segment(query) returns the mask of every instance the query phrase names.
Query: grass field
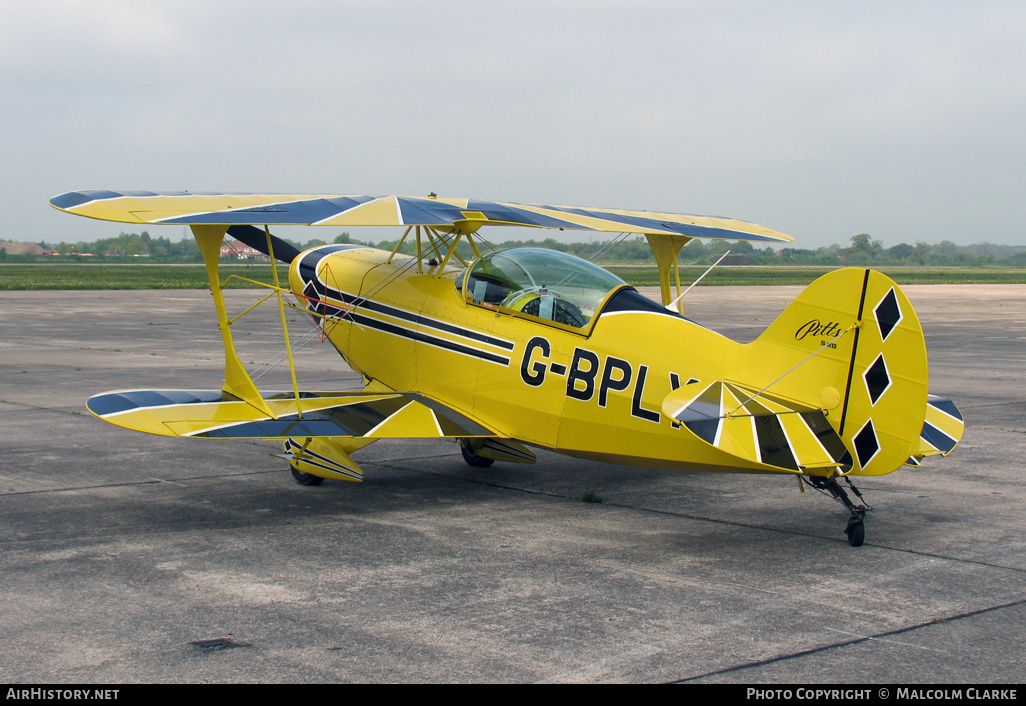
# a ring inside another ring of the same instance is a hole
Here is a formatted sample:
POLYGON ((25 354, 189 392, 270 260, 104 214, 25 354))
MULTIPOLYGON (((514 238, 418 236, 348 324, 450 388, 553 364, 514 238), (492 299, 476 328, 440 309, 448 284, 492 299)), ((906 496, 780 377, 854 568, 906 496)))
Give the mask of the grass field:
MULTIPOLYGON (((205 288, 209 285, 203 265, 117 264, 0 264, 0 290, 190 289, 205 288)), ((1026 284, 1026 268, 976 267, 914 267, 892 268, 879 268, 900 284, 988 284, 1005 283, 1026 284)), ((806 285, 833 268, 815 267, 757 266, 735 267, 722 266, 715 269, 702 281, 702 285, 806 285)), ((608 269, 635 286, 659 284, 655 266, 628 266, 608 265, 608 269)), ((222 278, 234 275, 270 283, 271 273, 268 265, 245 265, 224 264, 220 268, 222 278)), ((707 268, 687 266, 680 268, 682 284, 690 284, 707 268)), ((249 283, 233 280, 228 283, 229 288, 254 287, 249 283)), ((287 283, 287 266, 279 265, 279 278, 287 283)))
MULTIPOLYGON (((974 267, 882 267, 878 269, 899 284, 991 284, 1006 283, 1026 284, 1026 268, 974 267)), ((716 268, 702 280, 701 285, 807 285, 824 274, 838 268, 807 266, 798 267, 780 266, 742 266, 732 267, 722 266, 716 268)), ((606 268, 635 286, 658 285, 658 274, 655 266, 621 266, 611 265, 606 268)), ((680 268, 680 278, 685 287, 699 277, 707 268, 696 266, 685 266, 680 268)))
MULTIPOLYGON (((68 290, 199 289, 209 287, 206 271, 203 265, 177 264, 58 264, 41 263, 37 264, 0 264, 0 290, 68 290)), ((220 265, 221 280, 233 275, 271 284, 272 275, 269 266, 265 263, 261 265, 220 265)), ((250 288, 256 285, 232 279, 226 288, 250 288)), ((288 267, 280 264, 278 270, 282 283, 287 283, 288 267)))

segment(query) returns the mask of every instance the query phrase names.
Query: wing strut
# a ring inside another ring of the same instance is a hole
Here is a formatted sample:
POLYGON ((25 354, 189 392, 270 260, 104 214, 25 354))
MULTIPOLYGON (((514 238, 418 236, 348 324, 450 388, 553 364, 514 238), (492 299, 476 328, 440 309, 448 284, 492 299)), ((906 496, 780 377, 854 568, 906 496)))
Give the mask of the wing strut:
POLYGON ((227 230, 227 225, 192 224, 191 229, 198 244, 206 267, 210 287, 214 300, 225 352, 225 377, 223 392, 243 401, 273 419, 277 418, 265 401, 241 362, 235 349, 218 272, 218 261, 221 245, 227 230))
POLYGON ((411 232, 415 234, 417 251, 416 255, 417 273, 423 274, 422 258, 425 249, 422 238, 426 236, 427 242, 434 254, 435 261, 440 262, 435 272, 436 277, 443 272, 451 257, 455 256, 465 267, 468 263, 455 251, 462 236, 466 238, 476 257, 480 257, 481 253, 473 239, 476 229, 454 228, 450 231, 453 237, 451 242, 447 241, 444 235, 430 226, 408 226, 385 262, 390 264, 411 232))
POLYGON ((675 281, 677 294, 680 295, 681 287, 677 258, 680 249, 693 238, 687 237, 652 234, 645 234, 658 267, 658 270, 662 305, 669 307, 672 301, 670 275, 672 269, 675 281))
POLYGON ((269 228, 265 225, 264 229, 269 253, 271 260, 271 269, 273 277, 273 282, 282 324, 283 335, 288 359, 291 379, 297 405, 297 412, 300 419, 302 419, 302 409, 299 403, 300 395, 296 374, 292 349, 285 312, 283 297, 278 275, 277 266, 275 262, 273 245, 272 241, 273 237, 270 233, 269 228))

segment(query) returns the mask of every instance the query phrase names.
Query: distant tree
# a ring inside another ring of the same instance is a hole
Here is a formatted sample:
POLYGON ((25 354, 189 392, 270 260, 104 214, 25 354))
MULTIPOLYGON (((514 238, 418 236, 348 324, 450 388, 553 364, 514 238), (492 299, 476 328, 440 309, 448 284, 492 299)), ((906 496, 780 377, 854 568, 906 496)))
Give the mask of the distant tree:
POLYGON ((820 262, 825 256, 836 261, 836 254, 823 248, 816 250, 793 248, 781 248, 778 257, 772 259, 767 258, 766 262, 773 261, 789 264, 821 264, 820 262))
POLYGON ((894 260, 903 262, 912 258, 915 253, 915 248, 907 243, 901 243, 888 249, 887 253, 890 258, 894 260))
POLYGON ((851 237, 851 247, 847 248, 844 253, 848 263, 869 263, 878 258, 882 253, 882 242, 878 240, 873 241, 869 234, 862 233, 851 237))
POLYGON ((704 260, 708 255, 708 246, 700 240, 695 239, 688 243, 680 252, 681 259, 688 261, 704 260))
POLYGON ((851 249, 865 252, 869 252, 871 248, 871 235, 864 233, 850 237, 851 244, 851 249))
POLYGON ((947 263, 953 262, 957 257, 959 253, 959 247, 949 240, 945 240, 931 248, 932 259, 938 262, 947 263))
POLYGON ((170 243, 166 238, 158 237, 158 238, 149 240, 149 247, 150 255, 154 257, 161 258, 167 257, 169 253, 170 243))
POLYGON ((923 241, 917 241, 914 247, 914 253, 912 257, 919 265, 925 265, 930 255, 930 245, 923 241))

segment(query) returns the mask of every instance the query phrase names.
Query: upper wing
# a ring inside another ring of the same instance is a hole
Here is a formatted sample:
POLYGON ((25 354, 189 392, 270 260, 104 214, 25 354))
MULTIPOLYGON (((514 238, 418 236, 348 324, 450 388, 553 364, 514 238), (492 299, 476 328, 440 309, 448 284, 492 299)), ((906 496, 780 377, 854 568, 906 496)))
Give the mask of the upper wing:
POLYGON ((87 408, 96 416, 118 426, 158 435, 212 438, 293 438, 349 437, 369 439, 394 438, 488 437, 501 436, 453 409, 417 394, 334 392, 302 392, 298 401, 291 393, 278 393, 262 398, 274 416, 266 416, 252 405, 217 390, 133 390, 106 393, 89 398, 87 408))
POLYGON ((51 205, 66 212, 98 219, 141 224, 261 224, 345 226, 428 226, 442 229, 461 228, 472 231, 484 224, 543 228, 776 242, 792 242, 789 236, 752 223, 727 218, 608 209, 513 203, 460 199, 391 196, 160 192, 133 191, 81 191, 65 193, 50 200, 51 205))

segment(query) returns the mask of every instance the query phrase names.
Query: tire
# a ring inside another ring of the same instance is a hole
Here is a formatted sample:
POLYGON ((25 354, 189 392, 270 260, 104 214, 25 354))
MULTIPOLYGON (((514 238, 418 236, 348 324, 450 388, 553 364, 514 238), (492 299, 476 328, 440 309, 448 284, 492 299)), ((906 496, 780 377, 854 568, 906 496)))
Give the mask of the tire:
POLYGON ((305 486, 319 486, 326 480, 322 477, 300 471, 290 465, 290 469, 295 480, 299 484, 305 486))
POLYGON ((858 547, 863 545, 865 538, 865 533, 864 522, 860 519, 852 518, 845 530, 848 537, 849 544, 853 547, 858 547))
POLYGON ((489 467, 494 463, 494 459, 483 457, 478 455, 466 445, 462 441, 459 445, 463 457, 466 463, 472 467, 483 468, 489 467))

